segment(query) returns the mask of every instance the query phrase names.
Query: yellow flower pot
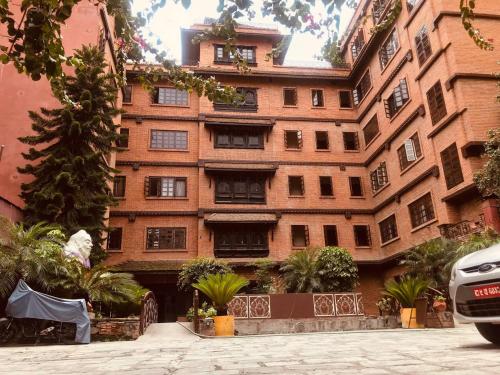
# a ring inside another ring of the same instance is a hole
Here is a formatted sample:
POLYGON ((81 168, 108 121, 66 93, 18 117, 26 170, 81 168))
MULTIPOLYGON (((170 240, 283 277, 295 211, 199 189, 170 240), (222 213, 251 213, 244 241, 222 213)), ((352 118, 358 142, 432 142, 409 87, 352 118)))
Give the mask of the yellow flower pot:
POLYGON ((400 313, 402 325, 403 328, 424 328, 424 324, 418 324, 417 321, 417 317, 416 308, 401 308, 400 313))
POLYGON ((213 317, 214 321, 215 331, 215 335, 218 336, 234 336, 234 316, 230 315, 226 316, 217 316, 213 317))

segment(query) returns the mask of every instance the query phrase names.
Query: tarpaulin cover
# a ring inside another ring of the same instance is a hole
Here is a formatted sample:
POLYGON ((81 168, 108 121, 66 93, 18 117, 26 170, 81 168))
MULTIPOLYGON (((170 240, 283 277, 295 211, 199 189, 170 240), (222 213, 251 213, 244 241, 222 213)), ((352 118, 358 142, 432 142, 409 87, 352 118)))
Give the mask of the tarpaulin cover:
POLYGON ((5 310, 8 316, 16 318, 29 318, 49 320, 72 323, 76 323, 76 331, 75 342, 82 343, 90 343, 90 320, 87 311, 85 299, 62 299, 32 290, 23 280, 19 280, 18 284, 8 300, 7 306, 5 310))

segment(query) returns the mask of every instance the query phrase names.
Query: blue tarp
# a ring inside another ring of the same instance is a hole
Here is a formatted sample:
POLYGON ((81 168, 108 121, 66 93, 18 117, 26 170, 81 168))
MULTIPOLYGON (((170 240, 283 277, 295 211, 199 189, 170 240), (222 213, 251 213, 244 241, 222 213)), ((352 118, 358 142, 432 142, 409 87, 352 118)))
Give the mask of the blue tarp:
POLYGON ((29 318, 49 320, 71 323, 76 323, 76 331, 75 342, 82 343, 90 343, 90 321, 84 299, 62 299, 32 290, 23 280, 19 280, 18 284, 8 300, 7 306, 5 310, 8 316, 16 318, 29 318))

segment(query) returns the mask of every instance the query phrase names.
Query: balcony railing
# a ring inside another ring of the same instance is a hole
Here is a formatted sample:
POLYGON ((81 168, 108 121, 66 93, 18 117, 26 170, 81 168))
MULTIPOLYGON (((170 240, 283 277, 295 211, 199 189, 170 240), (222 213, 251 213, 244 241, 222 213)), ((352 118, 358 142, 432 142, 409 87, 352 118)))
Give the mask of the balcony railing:
POLYGON ((442 236, 449 239, 458 240, 463 240, 473 234, 482 232, 485 228, 484 215, 480 214, 477 221, 471 221, 467 220, 463 221, 453 224, 445 224, 440 227, 440 231, 442 236))
POLYGON ((242 246, 240 247, 236 246, 231 247, 222 247, 214 249, 214 254, 216 258, 261 258, 269 256, 269 248, 266 246, 258 247, 252 247, 242 246))

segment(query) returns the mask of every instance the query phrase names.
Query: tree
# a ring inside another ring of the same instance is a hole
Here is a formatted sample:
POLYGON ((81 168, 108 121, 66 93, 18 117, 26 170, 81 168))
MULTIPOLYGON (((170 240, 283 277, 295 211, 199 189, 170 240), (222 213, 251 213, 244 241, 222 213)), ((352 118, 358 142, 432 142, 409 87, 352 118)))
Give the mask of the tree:
POLYGON ((21 173, 33 176, 33 181, 21 185, 21 196, 25 203, 24 213, 26 222, 30 225, 40 222, 49 222, 61 225, 69 235, 83 228, 91 235, 94 245, 90 259, 95 262, 103 258, 104 254, 101 248, 102 232, 105 228, 104 221, 108 206, 115 204, 109 185, 115 170, 108 165, 106 158, 113 149, 113 144, 119 136, 115 130, 119 127, 113 123, 113 118, 120 112, 113 107, 116 97, 117 89, 114 85, 114 75, 106 73, 106 66, 103 54, 98 51, 96 47, 84 47, 74 55, 83 62, 75 70, 75 76, 65 76, 61 82, 68 97, 76 105, 50 109, 42 108, 40 113, 28 112, 33 123, 32 128, 37 134, 20 138, 21 142, 33 146, 22 156, 32 163, 18 169, 21 173))
POLYGON ((488 140, 485 144, 485 155, 487 159, 482 169, 477 172, 474 177, 474 181, 484 197, 495 196, 500 198, 500 129, 490 129, 488 133, 488 140))
POLYGON ((350 253, 345 249, 337 247, 325 247, 320 249, 316 263, 317 271, 320 277, 322 289, 323 291, 332 292, 352 292, 358 284, 358 269, 350 253))
POLYGON ((190 291, 192 290, 192 284, 196 283, 202 278, 212 274, 221 274, 232 273, 231 267, 226 263, 217 259, 204 257, 200 257, 188 261, 182 265, 177 284, 179 290, 190 291))
POLYGON ((256 287, 253 289, 255 293, 260 293, 265 294, 269 293, 273 283, 271 272, 274 266, 273 262, 267 259, 259 259, 252 264, 256 268, 255 272, 256 282, 256 287))
POLYGON ((307 249, 295 252, 291 254, 280 269, 283 275, 287 290, 290 292, 301 293, 308 293, 317 292, 322 290, 320 275, 318 274, 316 261, 318 252, 317 249, 307 249))

